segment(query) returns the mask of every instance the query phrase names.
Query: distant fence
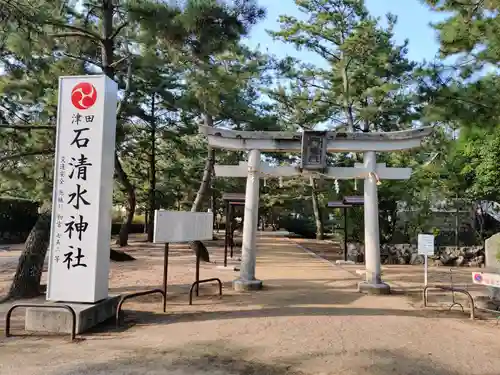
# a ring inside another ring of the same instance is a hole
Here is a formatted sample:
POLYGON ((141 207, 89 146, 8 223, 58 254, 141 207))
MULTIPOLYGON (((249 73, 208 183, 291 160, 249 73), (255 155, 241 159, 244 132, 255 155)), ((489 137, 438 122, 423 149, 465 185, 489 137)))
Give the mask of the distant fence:
MULTIPOLYGON (((459 246, 470 246, 481 245, 479 239, 476 234, 474 230, 463 230, 458 232, 458 242, 459 246)), ((456 246, 457 242, 456 233, 455 231, 441 231, 435 238, 435 242, 436 246, 456 246)), ((417 243, 417 237, 415 236, 410 237, 399 231, 396 231, 393 235, 391 241, 388 242, 392 244, 409 243, 417 243)))

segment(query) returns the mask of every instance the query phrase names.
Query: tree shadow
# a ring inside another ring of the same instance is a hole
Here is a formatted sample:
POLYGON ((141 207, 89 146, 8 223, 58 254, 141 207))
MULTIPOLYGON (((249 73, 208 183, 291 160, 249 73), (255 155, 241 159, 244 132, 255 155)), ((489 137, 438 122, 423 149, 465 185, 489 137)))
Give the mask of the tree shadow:
MULTIPOLYGON (((430 310, 419 310, 422 299, 422 288, 393 288, 393 296, 385 296, 380 298, 393 298, 410 297, 414 307, 399 310, 393 309, 363 309, 351 306, 355 301, 366 296, 357 291, 358 278, 350 278, 341 280, 321 279, 271 279, 266 281, 263 289, 257 293, 245 292, 236 293, 232 289, 231 281, 223 282, 223 295, 221 299, 214 298, 215 286, 210 284, 200 285, 200 297, 194 297, 194 307, 187 307, 187 296, 191 284, 169 285, 167 304, 171 301, 176 302, 175 306, 182 305, 182 299, 186 298, 187 315, 203 317, 204 312, 193 312, 192 308, 200 308, 200 305, 219 305, 218 310, 232 309, 237 306, 246 305, 250 307, 259 307, 259 318, 269 313, 273 316, 287 316, 296 314, 329 315, 342 315, 350 310, 355 315, 385 315, 389 314, 424 317, 430 315, 430 310), (283 308, 282 314, 278 311, 283 308)), ((160 301, 160 296, 153 295, 142 297, 136 301, 142 303, 156 303, 160 301)), ((205 316, 207 320, 217 319, 219 313, 223 316, 228 316, 226 311, 213 311, 205 316)), ((144 288, 130 287, 112 289, 115 292, 131 292, 144 288)), ((460 311, 460 315, 448 315, 448 317, 465 317, 460 311)), ((234 311, 234 316, 240 316, 239 311, 234 311)), ((430 303, 435 300, 431 293, 430 303)), ((148 323, 153 323, 147 315, 148 323)), ((149 286, 143 289, 149 289, 156 286, 149 286)), ((126 310, 128 316, 130 311, 126 310)))
MULTIPOLYGON (((467 370, 457 371, 451 369, 448 363, 439 362, 433 359, 430 353, 426 356, 410 355, 405 351, 380 349, 360 351, 356 353, 319 351, 288 355, 277 358, 259 358, 264 348, 257 345, 251 348, 244 348, 218 341, 202 341, 175 348, 162 350, 147 348, 141 348, 125 353, 120 357, 96 363, 87 362, 76 365, 67 365, 64 369, 50 372, 47 375, 80 375, 84 373, 90 375, 162 375, 166 374, 177 375, 302 375, 347 373, 353 375, 387 375, 391 374, 406 375, 468 375, 467 370), (327 357, 337 359, 334 363, 328 362, 327 357), (309 360, 315 360, 315 365, 307 365, 309 360)), ((483 371, 482 375, 495 375, 483 371)))
MULTIPOLYGON (((162 289, 164 286, 157 284, 159 285, 135 285, 119 287, 109 288, 109 295, 125 294, 142 291, 143 290, 162 289)), ((192 283, 182 284, 167 285, 167 301, 170 299, 177 299, 186 296, 186 298, 191 287, 192 283)), ((211 284, 200 284, 199 289, 201 294, 205 291, 211 290, 215 290, 217 285, 215 283, 211 284)), ((134 300, 141 301, 161 299, 161 295, 148 295, 139 297, 134 300)), ((228 289, 232 287, 232 282, 222 282, 223 289, 228 289)), ((195 281, 193 276, 193 282, 195 281)))
POLYGON ((276 317, 317 316, 397 316, 424 318, 434 318, 466 320, 466 315, 458 311, 414 310, 396 309, 345 307, 320 307, 298 306, 288 306, 286 307, 267 307, 254 309, 240 310, 184 312, 177 312, 164 314, 147 311, 127 310, 126 314, 125 324, 129 327, 137 325, 168 325, 178 323, 226 320, 243 319, 254 319, 276 317))
POLYGON ((73 365, 66 366, 63 370, 51 372, 47 375, 80 375, 84 373, 90 375, 163 375, 168 374, 177 375, 303 375, 307 373, 293 370, 291 365, 279 363, 269 363, 255 359, 255 355, 250 348, 237 348, 233 345, 230 347, 218 341, 206 341, 168 350, 139 349, 122 357, 99 363, 73 365))
MULTIPOLYGON (((433 360, 431 352, 426 356, 410 356, 405 352, 401 350, 395 350, 377 349, 360 353, 363 356, 367 356, 372 360, 372 365, 363 366, 360 370, 359 374, 376 375, 386 375, 390 374, 405 375, 466 375, 470 374, 468 368, 458 372, 450 368, 448 364, 439 363, 433 360)), ((499 372, 481 373, 481 375, 493 375, 499 372)))

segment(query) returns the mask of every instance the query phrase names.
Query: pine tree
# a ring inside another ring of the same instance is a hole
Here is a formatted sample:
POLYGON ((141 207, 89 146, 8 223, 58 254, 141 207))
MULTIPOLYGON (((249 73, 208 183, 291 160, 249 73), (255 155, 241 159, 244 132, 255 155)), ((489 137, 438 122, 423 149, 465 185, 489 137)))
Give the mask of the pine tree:
POLYGON ((392 40, 396 18, 392 15, 387 15, 388 27, 384 29, 378 25, 378 20, 369 15, 363 0, 295 0, 299 10, 305 14, 308 19, 302 20, 288 16, 280 16, 281 30, 269 33, 277 39, 295 46, 298 50, 305 49, 317 53, 326 64, 326 69, 313 66, 298 66, 292 59, 282 64, 284 72, 302 91, 306 90, 315 109, 309 111, 309 120, 316 112, 317 122, 327 122, 336 127, 343 126, 349 131, 394 130, 409 125, 413 119, 409 110, 411 106, 411 97, 405 92, 405 88, 411 81, 414 64, 406 58, 407 44, 397 46, 392 40))
MULTIPOLYGON (((14 2, 4 0, 0 3, 2 21, 6 31, 1 37, 10 44, 2 44, 1 53, 3 64, 9 65, 10 80, 14 82, 16 75, 41 80, 32 86, 43 90, 44 95, 32 96, 38 100, 46 96, 52 100, 37 106, 38 112, 30 113, 28 104, 19 109, 19 98, 27 96, 26 88, 18 87, 15 91, 5 86, 5 90, 10 90, 6 100, 2 94, 2 104, 10 104, 2 112, 2 121, 8 121, 9 132, 2 136, 2 143, 14 144, 12 129, 18 130, 19 124, 34 129, 26 135, 32 143, 37 142, 40 149, 2 154, 0 162, 12 163, 16 159, 22 161, 26 158, 53 153, 53 134, 47 134, 47 142, 41 142, 33 134, 36 126, 51 131, 55 120, 54 101, 57 90, 54 86, 58 74, 56 70, 51 71, 51 76, 40 75, 48 69, 62 69, 61 64, 70 64, 74 69, 66 70, 67 74, 84 73, 91 74, 101 71, 118 82, 124 94, 118 108, 117 151, 115 158, 115 173, 127 196, 127 216, 119 236, 120 245, 126 245, 130 225, 134 216, 136 201, 135 189, 119 154, 121 147, 120 140, 125 139, 129 130, 124 127, 129 118, 138 115, 128 103, 134 85, 133 80, 136 48, 139 44, 137 30, 146 30, 170 53, 185 54, 192 53, 203 61, 211 55, 207 52, 222 48, 229 41, 235 40, 246 28, 247 24, 252 24, 261 12, 249 1, 235 3, 233 9, 212 1, 188 1, 181 7, 172 7, 165 3, 153 1, 135 1, 89 0, 77 6, 71 2, 61 1, 23 0, 14 2), (13 120, 14 114, 22 113, 22 119, 13 120), (8 57, 17 53, 15 59, 8 57)), ((46 196, 42 213, 26 244, 11 292, 9 297, 29 297, 37 294, 50 225, 50 199, 46 196)), ((44 176, 44 191, 50 191, 50 172, 44 176)), ((24 139, 22 146, 30 144, 24 139)))

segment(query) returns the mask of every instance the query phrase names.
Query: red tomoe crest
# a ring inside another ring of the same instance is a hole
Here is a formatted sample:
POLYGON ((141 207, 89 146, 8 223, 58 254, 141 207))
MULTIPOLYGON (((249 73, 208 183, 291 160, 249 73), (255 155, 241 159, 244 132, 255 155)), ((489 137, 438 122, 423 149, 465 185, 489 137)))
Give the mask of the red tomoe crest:
POLYGON ((72 90, 71 95, 71 99, 72 103, 77 109, 82 110, 88 109, 94 105, 97 99, 97 92, 94 86, 87 82, 83 82, 76 85, 72 90))

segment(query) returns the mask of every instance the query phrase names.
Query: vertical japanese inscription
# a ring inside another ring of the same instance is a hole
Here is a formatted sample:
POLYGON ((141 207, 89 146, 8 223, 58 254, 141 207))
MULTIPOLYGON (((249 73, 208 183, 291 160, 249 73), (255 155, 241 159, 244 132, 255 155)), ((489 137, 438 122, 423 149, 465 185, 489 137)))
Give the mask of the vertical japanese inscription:
POLYGON ((73 182, 65 197, 64 203, 71 210, 64 223, 64 231, 68 244, 66 252, 63 254, 64 258, 62 262, 68 270, 78 267, 86 267, 85 234, 89 226, 89 222, 80 211, 86 206, 92 206, 92 202, 88 196, 87 174, 92 165, 86 152, 88 147, 91 142, 91 135, 90 130, 94 119, 94 115, 83 116, 77 112, 72 115, 72 140, 69 146, 71 151, 77 151, 68 158, 67 176, 69 181, 73 182))
POLYGON ((64 203, 64 193, 63 186, 65 182, 66 172, 66 162, 67 164, 66 156, 62 155, 59 161, 59 174, 57 177, 59 187, 56 198, 57 202, 57 210, 56 223, 55 240, 54 253, 53 255, 56 262, 58 264, 60 259, 61 245, 61 235, 60 230, 62 226, 62 222, 64 218, 62 214, 63 207, 64 203))

